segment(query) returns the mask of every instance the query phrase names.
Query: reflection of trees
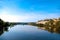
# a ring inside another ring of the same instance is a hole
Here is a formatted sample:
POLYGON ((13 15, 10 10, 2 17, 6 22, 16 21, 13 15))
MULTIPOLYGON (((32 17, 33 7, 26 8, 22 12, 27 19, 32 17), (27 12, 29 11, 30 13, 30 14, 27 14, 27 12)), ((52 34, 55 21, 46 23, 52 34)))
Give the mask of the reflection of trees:
POLYGON ((1 35, 6 31, 8 31, 8 27, 13 27, 15 25, 19 25, 17 24, 21 25, 19 24, 23 25, 27 25, 29 23, 15 23, 11 22, 13 23, 5 22, 1 19, 0 20, 0 35, 1 35))
POLYGON ((48 22, 47 22, 44 24, 42 25, 40 24, 36 24, 32 23, 34 24, 31 23, 31 25, 36 26, 41 29, 47 30, 48 31, 52 33, 55 32, 56 33, 60 33, 60 18, 56 19, 49 19, 48 22))
POLYGON ((55 27, 56 25, 56 30, 58 33, 58 30, 60 34, 60 21, 57 21, 55 27))
POLYGON ((52 33, 59 33, 60 35, 60 28, 56 28, 50 29, 53 27, 47 27, 49 26, 45 27, 38 27, 37 25, 38 29, 40 29, 45 30, 52 33))
POLYGON ((30 25, 35 26, 42 27, 45 25, 43 24, 37 24, 33 22, 32 22, 27 25, 30 25))
POLYGON ((51 18, 46 24, 45 22, 45 29, 51 32, 53 32, 54 28, 55 24, 54 26, 54 22, 51 18))
MULTIPOLYGON (((8 31, 8 27, 12 27, 10 26, 12 25, 8 26, 9 25, 4 26, 0 25, 0 35, 1 35, 6 31, 8 31)), ((13 24, 12 26, 14 26, 13 24)))
POLYGON ((52 20, 52 18, 46 25, 45 23, 46 26, 45 27, 46 29, 44 30, 48 30, 50 32, 60 33, 60 18, 58 19, 57 20, 57 21, 52 20))
POLYGON ((13 26, 14 26, 14 25, 8 22, 4 22, 1 18, 0 20, 0 35, 2 35, 5 31, 9 31, 8 30, 9 25, 10 27, 13 26))
POLYGON ((13 27, 15 25, 11 25, 7 26, 9 25, 4 26, 0 25, 0 35, 1 35, 6 31, 8 31, 8 27, 13 27))
POLYGON ((0 35, 1 35, 5 32, 3 31, 8 31, 8 27, 4 27, 0 26, 0 35))
MULTIPOLYGON (((52 33, 55 32, 56 33, 60 33, 60 21, 57 21, 54 25, 53 23, 55 22, 51 21, 47 23, 46 23, 44 27, 43 27, 40 29, 45 28, 44 30, 46 30, 52 33)), ((37 27, 38 27, 38 26, 37 25, 37 27)))

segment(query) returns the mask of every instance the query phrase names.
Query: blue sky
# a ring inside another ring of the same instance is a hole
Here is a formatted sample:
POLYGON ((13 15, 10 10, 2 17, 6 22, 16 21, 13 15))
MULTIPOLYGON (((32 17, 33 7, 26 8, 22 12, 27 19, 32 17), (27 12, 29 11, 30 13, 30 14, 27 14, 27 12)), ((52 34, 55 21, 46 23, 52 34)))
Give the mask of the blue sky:
POLYGON ((0 18, 4 19, 2 20, 13 22, 14 21, 15 22, 23 22, 36 21, 43 19, 51 18, 55 18, 60 17, 60 0, 0 0, 0 18), (13 19, 14 19, 15 20, 13 20, 13 19))

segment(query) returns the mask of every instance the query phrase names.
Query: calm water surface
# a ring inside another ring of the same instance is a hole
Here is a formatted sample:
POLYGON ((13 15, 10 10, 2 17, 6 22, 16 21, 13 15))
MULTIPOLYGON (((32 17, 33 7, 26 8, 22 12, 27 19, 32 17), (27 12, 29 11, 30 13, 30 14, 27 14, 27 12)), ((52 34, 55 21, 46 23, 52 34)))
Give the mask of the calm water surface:
POLYGON ((39 29, 38 27, 27 25, 17 25, 13 27, 8 27, 8 31, 6 32, 5 30, 4 32, 1 36, 0 34, 0 40, 60 40, 60 34, 55 33, 51 33, 47 31, 39 29))

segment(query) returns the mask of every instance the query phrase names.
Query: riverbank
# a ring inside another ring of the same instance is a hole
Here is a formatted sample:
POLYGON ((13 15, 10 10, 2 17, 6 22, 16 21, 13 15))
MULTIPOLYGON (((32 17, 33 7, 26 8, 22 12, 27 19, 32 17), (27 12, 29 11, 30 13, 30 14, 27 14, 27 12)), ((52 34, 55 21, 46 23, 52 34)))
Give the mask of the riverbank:
POLYGON ((40 20, 34 23, 30 23, 30 25, 35 26, 39 28, 41 28, 41 27, 45 29, 43 30, 49 30, 47 31, 53 32, 60 33, 60 18, 56 18, 58 19, 50 19, 40 20))

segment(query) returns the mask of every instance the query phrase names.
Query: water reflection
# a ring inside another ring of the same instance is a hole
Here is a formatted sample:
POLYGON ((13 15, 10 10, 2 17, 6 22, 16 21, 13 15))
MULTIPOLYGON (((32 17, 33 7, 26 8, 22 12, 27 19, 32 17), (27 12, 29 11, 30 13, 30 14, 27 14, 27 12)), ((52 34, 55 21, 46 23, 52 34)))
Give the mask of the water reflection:
POLYGON ((10 28, 15 26, 18 25, 27 25, 25 24, 12 24, 8 25, 4 25, 6 26, 0 25, 0 36, 6 31, 7 33, 9 26, 10 28))
MULTIPOLYGON (((56 33, 60 34, 60 28, 56 28, 48 27, 44 27, 34 26, 37 27, 39 29, 45 30, 52 33, 56 33)), ((9 27, 14 27, 16 25, 14 24, 15 25, 3 26, 0 25, 0 37, 6 30, 7 32, 9 27)), ((20 23, 20 25, 21 25, 21 24, 20 23)))
POLYGON ((1 35, 5 32, 3 31, 8 31, 8 27, 4 27, 0 26, 0 35, 1 35))
POLYGON ((11 25, 7 26, 9 25, 4 26, 0 25, 0 36, 6 31, 7 32, 8 31, 8 27, 13 27, 15 25, 11 25))
POLYGON ((60 34, 60 28, 56 28, 48 27, 41 27, 37 26, 39 30, 40 29, 45 30, 52 33, 56 33, 60 34))

